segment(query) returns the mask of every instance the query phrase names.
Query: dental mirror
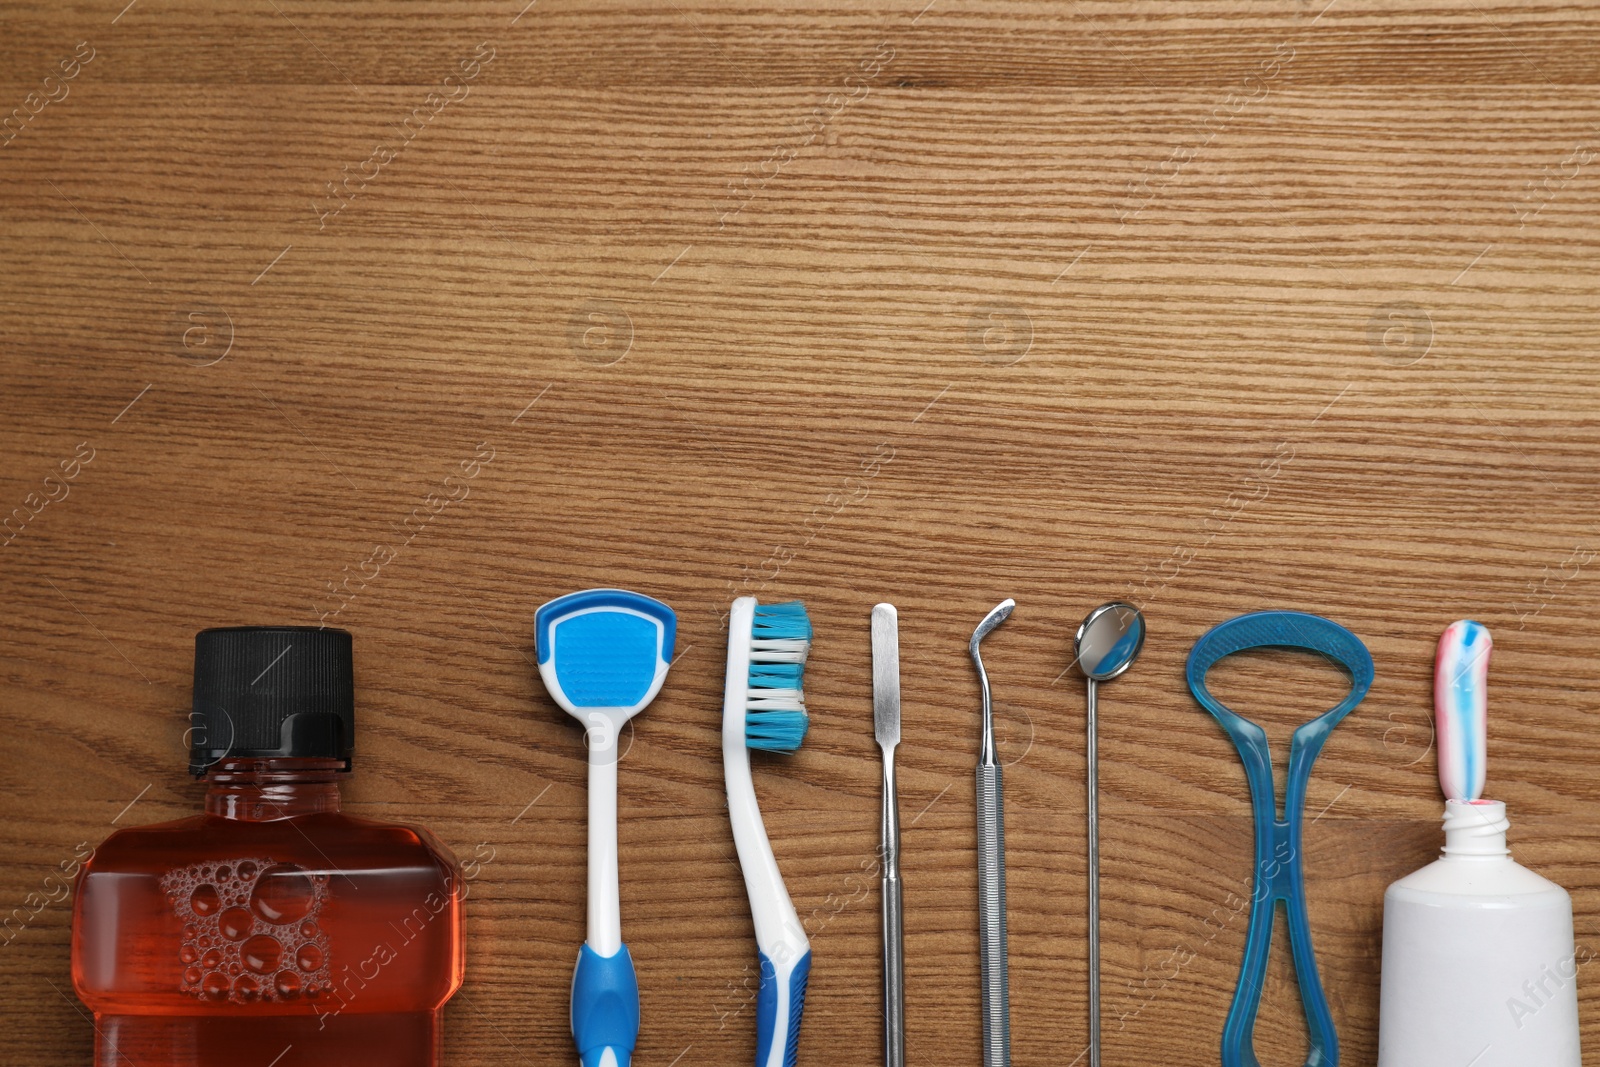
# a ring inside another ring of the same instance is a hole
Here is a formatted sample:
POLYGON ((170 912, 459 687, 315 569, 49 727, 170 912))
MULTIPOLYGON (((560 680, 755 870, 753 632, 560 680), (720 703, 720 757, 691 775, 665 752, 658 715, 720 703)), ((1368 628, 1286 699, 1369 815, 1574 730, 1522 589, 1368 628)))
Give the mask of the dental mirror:
POLYGON ((1137 657, 1144 641, 1145 631, 1143 616, 1138 608, 1126 602, 1111 602, 1097 608, 1087 616, 1076 633, 1075 648, 1079 668, 1091 682, 1108 681, 1125 672, 1137 657))
POLYGON ((1108 681, 1124 673, 1141 652, 1145 634, 1144 620, 1139 607, 1116 600, 1096 608, 1085 619, 1076 633, 1074 645, 1078 666, 1087 678, 1086 755, 1088 863, 1088 948, 1090 1039, 1089 1067, 1101 1067, 1100 924, 1098 813, 1097 693, 1098 683, 1108 681))

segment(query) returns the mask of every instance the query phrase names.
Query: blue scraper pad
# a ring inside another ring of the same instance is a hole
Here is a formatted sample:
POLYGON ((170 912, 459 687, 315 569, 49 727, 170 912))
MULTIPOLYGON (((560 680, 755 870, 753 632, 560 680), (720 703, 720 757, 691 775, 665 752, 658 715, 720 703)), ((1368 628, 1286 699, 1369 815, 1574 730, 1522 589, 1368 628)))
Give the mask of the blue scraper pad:
POLYGON ((660 689, 672 657, 675 638, 675 614, 666 604, 644 595, 620 589, 593 589, 566 595, 546 603, 536 612, 536 646, 540 673, 553 698, 569 712, 601 708, 635 712, 647 705, 660 689))

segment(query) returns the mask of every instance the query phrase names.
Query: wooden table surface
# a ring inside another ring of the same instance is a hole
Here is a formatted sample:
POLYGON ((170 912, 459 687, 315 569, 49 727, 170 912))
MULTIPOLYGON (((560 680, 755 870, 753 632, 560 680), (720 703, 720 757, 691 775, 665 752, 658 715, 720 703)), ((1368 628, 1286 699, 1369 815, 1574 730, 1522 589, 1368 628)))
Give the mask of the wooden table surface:
MULTIPOLYGON (((967 635, 994 602, 1016 596, 1017 614, 987 642, 1007 766, 1014 1062, 1068 1065, 1086 1044, 1083 681, 1069 668, 1072 631, 1094 604, 1124 596, 1146 608, 1145 656, 1102 697, 1106 1065, 1212 1065, 1243 945, 1251 846, 1246 785, 1230 743, 1185 691, 1183 660, 1205 628, 1248 609, 1299 608, 1338 619, 1367 641, 1378 666, 1372 694, 1333 736, 1310 784, 1307 874, 1318 956, 1350 1066, 1375 1062, 1382 889, 1435 854, 1440 807, 1430 729, 1433 643, 1450 620, 1472 615, 1493 630, 1490 794, 1509 803, 1517 858, 1572 890, 1580 945, 1600 951, 1600 583, 1597 259, 1600 249, 1600 4, 1340 0, 764 5, 505 2, 414 4, 86 0, 8 5, 0 15, 0 511, 9 512, 0 548, 0 911, 23 910, 0 954, 0 1063, 88 1065, 93 1034, 68 981, 69 907, 46 876, 118 827, 194 812, 183 747, 194 632, 208 625, 323 622, 355 633, 360 726, 350 811, 428 825, 473 866, 466 986, 446 1010, 446 1065, 571 1063, 567 984, 583 930, 584 770, 581 735, 534 678, 532 613, 548 597, 597 584, 637 588, 676 607, 681 655, 620 768, 624 924, 643 987, 639 1067, 751 1062, 755 951, 723 800, 718 734, 726 604, 737 594, 806 600, 818 630, 807 680, 813 731, 798 755, 757 759, 757 784, 777 854, 815 946, 802 1063, 879 1063, 878 756, 871 732, 868 612, 881 599, 900 606, 905 733, 901 750, 910 1064, 980 1062, 974 787, 979 706, 967 635)), ((1224 665, 1216 689, 1283 741, 1344 689, 1334 668, 1284 653, 1224 665)), ((1281 940, 1256 1039, 1268 1064, 1300 1063, 1307 1041, 1281 940)), ((1579 976, 1590 1063, 1600 1063, 1600 977, 1579 976)))

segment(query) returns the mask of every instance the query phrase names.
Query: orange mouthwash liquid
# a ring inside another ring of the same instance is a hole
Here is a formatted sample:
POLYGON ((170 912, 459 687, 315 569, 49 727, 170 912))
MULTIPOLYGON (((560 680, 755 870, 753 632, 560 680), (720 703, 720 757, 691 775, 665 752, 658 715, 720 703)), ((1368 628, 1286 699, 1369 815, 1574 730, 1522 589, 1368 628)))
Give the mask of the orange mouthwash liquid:
POLYGON ((206 630, 197 635, 190 768, 208 784, 203 815, 115 832, 80 872, 74 906, 71 959, 75 992, 96 1015, 96 1067, 238 1067, 432 1067, 438 1063, 440 1010, 463 981, 462 873, 453 855, 425 830, 346 815, 340 810, 340 780, 349 772, 354 718, 351 635, 336 629, 254 627, 206 630))

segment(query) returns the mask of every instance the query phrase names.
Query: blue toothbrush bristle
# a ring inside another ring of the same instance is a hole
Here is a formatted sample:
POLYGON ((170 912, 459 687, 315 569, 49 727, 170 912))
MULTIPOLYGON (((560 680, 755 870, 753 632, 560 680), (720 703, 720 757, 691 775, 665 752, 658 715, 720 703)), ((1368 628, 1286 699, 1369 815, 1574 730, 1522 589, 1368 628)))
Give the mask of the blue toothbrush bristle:
POLYGON ((801 688, 804 665, 797 662, 775 663, 759 663, 751 662, 748 685, 753 689, 797 689, 801 688))
POLYGON ((778 639, 801 640, 809 642, 812 637, 812 628, 803 603, 798 600, 784 603, 766 605, 758 604, 755 609, 752 639, 756 641, 778 639))
POLYGON ((796 751, 802 744, 809 725, 808 715, 803 711, 780 711, 774 710, 758 711, 751 709, 746 714, 746 743, 748 747, 761 750, 787 753, 796 751))
POLYGON ((746 705, 745 729, 746 743, 751 748, 780 752, 793 752, 801 746, 809 724, 802 688, 803 670, 813 630, 803 604, 796 602, 756 606, 753 619, 746 705))

